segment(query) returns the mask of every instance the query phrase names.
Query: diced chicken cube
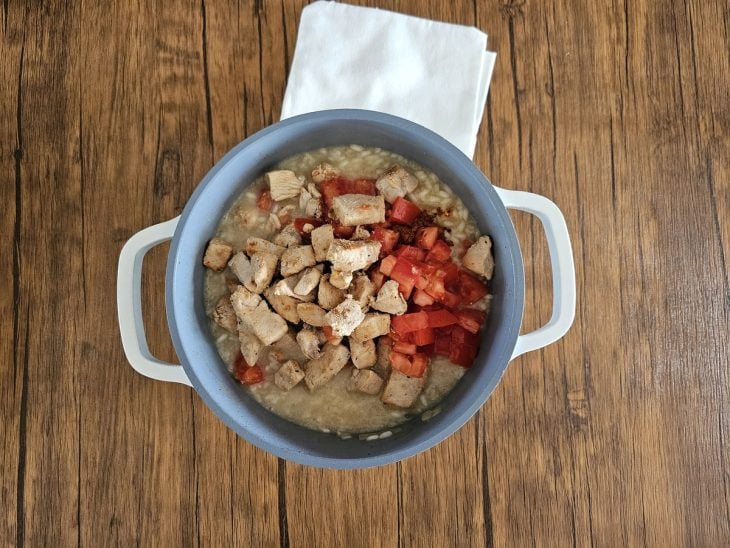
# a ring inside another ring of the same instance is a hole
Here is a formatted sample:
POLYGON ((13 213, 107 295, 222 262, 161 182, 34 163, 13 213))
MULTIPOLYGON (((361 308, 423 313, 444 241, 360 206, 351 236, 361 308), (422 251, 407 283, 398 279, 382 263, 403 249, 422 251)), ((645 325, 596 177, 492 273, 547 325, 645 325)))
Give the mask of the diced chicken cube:
POLYGON ((363 320, 365 316, 359 304, 348 295, 345 300, 327 313, 325 317, 327 325, 331 326, 332 330, 334 336, 349 336, 360 324, 363 320))
POLYGON ((492 242, 489 236, 481 236, 467 251, 462 260, 463 266, 475 273, 488 279, 492 278, 494 266, 494 261, 491 250, 492 246, 492 242))
POLYGON ((271 253, 280 257, 286 248, 280 246, 261 238, 255 237, 249 237, 247 240, 245 252, 250 256, 257 252, 266 252, 271 253))
POLYGON ((231 245, 226 241, 220 238, 215 237, 209 242, 204 255, 203 262, 204 266, 217 272, 224 270, 232 253, 233 249, 231 245))
POLYGON ((424 384, 424 378, 409 377, 396 370, 392 370, 381 398, 384 403, 402 408, 407 408, 412 406, 421 392, 424 384))
POLYGON ((355 367, 359 369, 363 369, 372 367, 376 364, 377 358, 376 345, 373 339, 361 342, 349 338, 349 345, 352 361, 355 367))
POLYGON ((288 330, 282 337, 271 346, 270 356, 274 357, 280 361, 290 360, 289 359, 297 361, 299 363, 304 363, 307 359, 296 340, 292 330, 288 330))
POLYGON ((307 363, 305 367, 305 382, 310 391, 322 386, 334 377, 346 364, 350 356, 349 350, 344 346, 327 344, 324 348, 321 356, 307 363))
POLYGON ((278 257, 274 254, 262 251, 254 253, 251 257, 251 268, 253 275, 252 280, 245 286, 254 293, 262 293, 270 284, 276 271, 278 262, 278 257))
POLYGON ((310 325, 317 327, 322 327, 328 325, 326 318, 326 314, 325 310, 315 303, 301 303, 297 305, 297 311, 302 321, 310 325))
POLYGON ((354 226, 368 224, 381 223, 385 221, 385 204, 383 196, 370 196, 362 194, 344 194, 333 198, 332 205, 332 212, 334 216, 343 226, 354 226))
POLYGON ((316 265, 316 262, 312 246, 310 245, 304 245, 300 246, 293 246, 285 250, 281 257, 281 275, 285 277, 296 274, 308 267, 316 265))
POLYGON ((383 379, 376 373, 370 370, 362 370, 354 369, 347 387, 349 391, 356 391, 370 395, 375 395, 379 393, 384 383, 383 379))
POLYGON ((319 337, 316 331, 311 329, 303 329, 297 334, 296 339, 304 355, 311 359, 319 358, 321 354, 319 337))
POLYGON ((321 277, 319 285, 317 299, 321 307, 327 310, 329 310, 333 308, 345 299, 345 292, 331 284, 329 281, 330 275, 326 274, 321 277))
POLYGON ((237 317, 235 311, 231 303, 229 294, 220 297, 211 313, 211 316, 215 323, 224 329, 232 333, 236 333, 237 317))
POLYGON ((340 171, 331 165, 327 163, 322 163, 313 169, 311 175, 313 182, 320 183, 326 180, 336 177, 340 174, 340 171))
POLYGON ((239 320, 244 318, 245 315, 255 310, 257 306, 261 303, 261 298, 259 295, 252 292, 243 286, 239 286, 230 296, 230 301, 235 313, 239 320))
POLYGON ((274 238, 274 244, 284 247, 289 247, 301 244, 302 239, 299 233, 293 225, 289 224, 282 229, 274 238))
POLYGON ((350 338, 360 342, 376 338, 376 337, 389 334, 390 328, 390 315, 381 313, 368 313, 357 328, 353 331, 350 338))
POLYGON ((376 182, 376 187, 385 200, 392 204, 398 197, 404 197, 418 186, 418 179, 405 169, 399 165, 393 165, 378 178, 376 182))
POLYGON ((340 239, 335 239, 331 244, 325 258, 332 263, 333 269, 343 272, 353 272, 357 270, 366 269, 378 259, 381 247, 380 242, 374 241, 352 241, 340 239))
POLYGON ((238 252, 232 257, 228 263, 229 268, 242 284, 247 285, 252 284, 253 272, 250 260, 244 252, 238 252))
POLYGON ((359 304, 363 311, 367 311, 371 298, 375 293, 375 286, 368 276, 362 273, 356 274, 350 287, 349 292, 355 301, 359 304))
POLYGON ((372 308, 389 314, 398 315, 404 314, 407 310, 407 304, 400 292, 398 282, 392 280, 388 280, 383 285, 378 293, 376 298, 371 303, 372 308))
POLYGON ((288 391, 299 383, 305 376, 304 372, 296 361, 292 360, 288 360, 279 368, 274 377, 274 381, 276 385, 283 390, 288 391))
POLYGON ((338 289, 344 290, 348 289, 352 281, 353 277, 353 272, 343 272, 336 270, 332 270, 329 279, 329 283, 338 289))
POLYGON ((266 173, 265 177, 270 189, 272 199, 276 201, 280 201, 291 198, 296 197, 299 193, 305 181, 304 179, 300 179, 293 171, 287 170, 279 170, 266 173))
POLYGON ((388 337, 381 337, 377 339, 376 347, 377 355, 377 360, 373 369, 385 375, 388 373, 391 367, 390 360, 390 352, 392 348, 392 343, 388 337))
POLYGON ((248 314, 247 319, 254 333, 262 343, 268 346, 280 339, 288 330, 288 324, 279 314, 269 311, 260 311, 258 310, 248 314))
POLYGON ((252 333, 246 330, 240 330, 239 335, 240 349, 246 363, 250 366, 255 365, 258 361, 263 346, 260 340, 252 333))
POLYGON ((300 278, 292 291, 297 295, 303 297, 309 295, 318 286, 322 273, 320 269, 316 267, 311 267, 304 270, 300 278))
POLYGON ((326 260, 328 250, 334 239, 334 234, 332 225, 326 224, 312 230, 310 234, 311 238, 311 242, 315 256, 316 261, 321 262, 326 260))
POLYGON ((311 302, 315 300, 314 290, 304 295, 300 295, 295 292, 296 287, 302 279, 304 272, 280 280, 273 285, 274 294, 276 295, 290 297, 295 299, 300 302, 311 302))
POLYGON ((300 318, 296 308, 300 301, 288 296, 277 294, 274 286, 268 288, 264 291, 264 295, 271 306, 275 311, 287 321, 294 324, 299 324, 300 318))

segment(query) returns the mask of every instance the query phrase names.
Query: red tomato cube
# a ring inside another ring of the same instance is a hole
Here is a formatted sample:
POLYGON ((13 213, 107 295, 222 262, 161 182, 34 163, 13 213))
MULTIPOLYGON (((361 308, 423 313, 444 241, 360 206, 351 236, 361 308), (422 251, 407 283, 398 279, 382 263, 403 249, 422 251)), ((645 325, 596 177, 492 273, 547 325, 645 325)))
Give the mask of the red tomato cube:
POLYGON ((426 252, 422 249, 413 246, 407 245, 401 245, 393 254, 399 257, 402 257, 411 261, 417 261, 419 262, 424 260, 426 256, 426 252))
POLYGON ((390 255, 383 258, 380 262, 379 271, 386 276, 390 276, 390 275, 394 268, 398 260, 398 257, 390 255))
POLYGON ((438 239, 429 251, 426 259, 442 263, 448 261, 451 257, 451 248, 445 241, 438 239))
POLYGON ((434 245, 438 239, 439 229, 438 227, 425 227, 420 229, 419 229, 416 235, 416 245, 420 248, 426 250, 430 250, 434 245))
POLYGON ((415 354, 417 349, 415 344, 407 342, 401 341, 396 341, 392 347, 393 351, 398 352, 404 354, 411 355, 415 354))
POLYGON ((420 347, 421 346, 429 345, 435 342, 435 332, 431 327, 427 327, 427 328, 416 331, 411 334, 411 337, 415 345, 420 347))
POLYGON ((269 190, 264 190, 260 192, 260 193, 257 199, 257 206, 258 208, 266 211, 270 211, 272 207, 273 203, 273 198, 272 200, 271 194, 269 190))
POLYGON ((413 301, 416 305, 423 306, 427 306, 431 305, 435 302, 433 298, 420 288, 417 288, 413 295, 413 301))
POLYGON ((381 242, 381 257, 391 252, 394 248, 399 238, 399 233, 381 226, 376 226, 371 235, 371 239, 381 242))
POLYGON ((373 270, 370 274, 370 281, 374 284, 376 293, 383 285, 385 281, 385 274, 378 270, 373 270))
POLYGON ((429 327, 436 328, 444 327, 456 324, 458 323, 458 318, 451 311, 444 309, 439 309, 437 310, 427 311, 426 313, 428 317, 428 323, 429 327))
POLYGON ((474 276, 462 270, 459 273, 459 284, 458 291, 463 300, 464 304, 471 305, 478 301, 488 294, 488 290, 487 286, 474 276))
POLYGON ((390 220, 393 222, 403 224, 410 224, 416 219, 421 212, 421 210, 414 203, 398 196, 392 205, 390 212, 390 220))
POLYGON ((439 355, 447 357, 449 356, 451 349, 451 327, 445 327, 434 330, 434 338, 435 338, 432 351, 434 355, 439 355))
POLYGON ((485 314, 483 311, 474 309, 463 309, 456 312, 456 316, 458 319, 458 324, 464 329, 475 334, 479 332, 485 320, 485 314))
POLYGON ((393 316, 391 320, 391 326, 392 330, 400 334, 404 334, 423 329, 428 328, 428 316, 426 312, 420 311, 418 312, 404 314, 400 316, 393 316))
POLYGON ((471 367, 479 349, 479 337, 475 334, 471 333, 459 326, 452 326, 451 341, 449 356, 449 360, 453 363, 465 367, 471 367))

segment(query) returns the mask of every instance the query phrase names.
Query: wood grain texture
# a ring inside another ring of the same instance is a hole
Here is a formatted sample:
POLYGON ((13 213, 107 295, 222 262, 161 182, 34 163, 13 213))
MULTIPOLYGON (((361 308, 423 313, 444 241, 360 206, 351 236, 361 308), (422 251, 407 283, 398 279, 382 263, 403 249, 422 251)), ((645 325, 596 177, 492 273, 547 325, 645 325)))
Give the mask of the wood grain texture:
MULTIPOLYGON (((570 545, 720 546, 730 538, 730 283, 730 102, 730 11, 722 1, 503 2, 458 0, 365 2, 409 14, 475 26, 485 31, 498 58, 474 162, 498 185, 547 195, 560 205, 572 234, 579 294, 576 324, 561 342, 515 360, 485 407, 455 435, 429 452, 389 467, 355 472, 323 471, 283 462, 234 436, 188 388, 149 381, 135 374, 125 362, 116 327, 114 274, 120 247, 135 231, 178 214, 201 177, 232 145, 278 119, 304 1, 107 3, 5 1, 0 8, 0 228, 0 544, 5 545, 477 546, 570 545)), ((539 224, 526 214, 513 215, 523 251, 527 282, 524 330, 533 330, 550 317, 551 285, 547 248, 539 224)), ((144 270, 145 317, 152 350, 164 360, 176 359, 165 327, 163 286, 166 246, 149 253, 144 270)))

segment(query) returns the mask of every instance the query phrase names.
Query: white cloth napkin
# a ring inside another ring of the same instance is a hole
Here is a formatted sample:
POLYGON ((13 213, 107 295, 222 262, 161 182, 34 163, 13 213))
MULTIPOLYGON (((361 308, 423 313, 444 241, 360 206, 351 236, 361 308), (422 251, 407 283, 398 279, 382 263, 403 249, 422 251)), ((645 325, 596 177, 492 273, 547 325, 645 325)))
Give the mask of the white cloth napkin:
POLYGON ((418 123, 438 133, 459 148, 469 157, 473 157, 478 129, 482 119, 496 54, 486 51, 487 35, 475 28, 412 17, 379 9, 358 7, 321 0, 305 7, 301 16, 296 47, 282 107, 281 119, 308 112, 339 108, 361 108, 393 114, 418 123))

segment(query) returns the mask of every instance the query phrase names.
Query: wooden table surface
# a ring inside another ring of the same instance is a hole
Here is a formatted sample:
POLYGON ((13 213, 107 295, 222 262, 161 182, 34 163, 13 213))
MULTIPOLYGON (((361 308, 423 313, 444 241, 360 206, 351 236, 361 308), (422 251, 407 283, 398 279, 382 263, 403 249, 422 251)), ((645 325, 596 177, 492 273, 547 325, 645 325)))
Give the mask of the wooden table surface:
MULTIPOLYGON (((579 297, 575 325, 561 342, 513 361, 488 403, 463 429, 433 450, 389 467, 353 472, 324 471, 287 463, 251 446, 228 430, 189 388, 149 380, 134 373, 123 356, 116 319, 115 284, 117 257, 124 242, 138 230, 177 215, 204 173, 235 143, 278 119, 302 1, 110 3, 6 0, 1 7, 0 32, 0 253, 0 542, 5 545, 54 546, 290 545, 295 546, 588 546, 720 546, 730 540, 730 289, 727 282, 730 251, 730 10, 724 1, 499 2, 495 1, 383 2, 381 7, 482 28, 498 58, 474 161, 497 185, 545 194, 562 207, 573 239, 579 297)), ((551 285, 545 240, 534 218, 513 216, 524 251, 527 285, 524 331, 534 329, 550 317, 551 285)), ((154 249, 145 264, 146 317, 153 351, 163 359, 175 360, 164 319, 163 276, 167 248, 154 249)))

